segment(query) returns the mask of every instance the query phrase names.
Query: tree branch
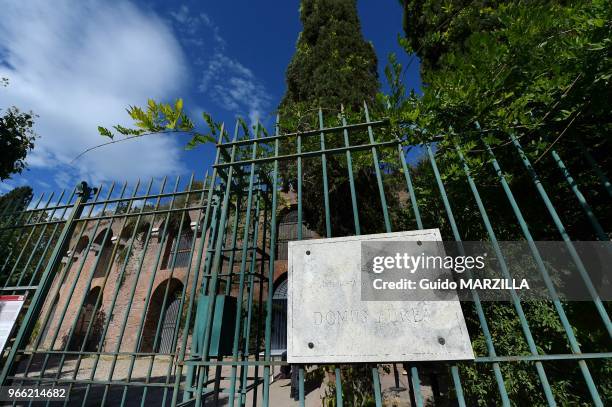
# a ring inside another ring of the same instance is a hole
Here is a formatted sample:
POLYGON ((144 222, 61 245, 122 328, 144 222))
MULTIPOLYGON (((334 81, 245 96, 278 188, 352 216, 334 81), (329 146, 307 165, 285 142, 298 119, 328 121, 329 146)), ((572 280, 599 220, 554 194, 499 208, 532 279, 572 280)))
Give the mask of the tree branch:
POLYGON ((78 159, 87 153, 93 150, 109 145, 118 143, 145 136, 150 135, 165 134, 174 133, 191 134, 192 136, 197 133, 193 131, 190 132, 173 130, 169 130, 167 131, 153 132, 143 133, 139 135, 136 135, 117 140, 114 140, 91 147, 78 154, 70 163, 71 165, 78 159))

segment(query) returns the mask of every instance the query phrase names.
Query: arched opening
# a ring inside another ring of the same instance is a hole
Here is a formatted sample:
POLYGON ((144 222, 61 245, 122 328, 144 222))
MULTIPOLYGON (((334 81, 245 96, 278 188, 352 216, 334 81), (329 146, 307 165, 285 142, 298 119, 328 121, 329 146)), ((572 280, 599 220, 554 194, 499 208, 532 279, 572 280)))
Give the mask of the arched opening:
POLYGON ((285 351, 287 347, 287 297, 288 283, 287 274, 285 273, 277 280, 272 299, 272 325, 271 348, 274 353, 281 353, 285 351))
POLYGON ((135 244, 138 243, 142 244, 144 241, 151 228, 151 223, 149 217, 143 217, 143 219, 129 218, 126 223, 121 230, 119 237, 122 243, 127 244, 133 235, 135 239, 135 244))
MULTIPOLYGON (((294 205, 291 209, 280 213, 279 218, 277 236, 277 241, 276 260, 288 260, 288 242, 291 241, 298 240, 298 213, 297 209, 294 205)), ((316 237, 315 233, 309 229, 302 222, 302 239, 310 239, 316 237)))
POLYGON ((88 246, 89 242, 89 237, 87 236, 81 236, 75 247, 74 251, 76 255, 80 255, 87 246, 88 246))
MULTIPOLYGON (((108 229, 103 229, 102 231, 98 233, 94 240, 94 249, 101 246, 104 242, 106 234, 108 229)), ((110 237, 112 236, 107 236, 106 240, 110 240, 110 237)))
MULTIPOLYGON (((97 351, 101 333, 105 320, 104 312, 101 309, 95 310, 95 305, 101 295, 101 287, 93 287, 89 292, 79 313, 76 326, 70 342, 69 350, 80 350, 85 341, 84 351, 92 352, 97 351)), ((103 304, 102 296, 98 304, 103 304)))
MULTIPOLYGON (((184 268, 189 266, 189 259, 194 236, 190 223, 191 223, 189 215, 187 213, 184 218, 182 229, 177 225, 169 224, 167 232, 168 236, 161 265, 161 269, 166 269, 170 268, 174 265, 175 268, 184 268), (179 229, 181 229, 180 236, 179 235, 179 229)), ((180 223, 178 221, 174 223, 180 223)))
POLYGON ((107 228, 97 235, 91 248, 95 251, 97 258, 95 259, 96 265, 94 273, 94 277, 100 277, 104 275, 109 265, 111 259, 112 253, 112 231, 108 231, 107 235, 107 228))
POLYGON ((147 221, 145 221, 139 225, 137 232, 135 237, 141 248, 148 235, 150 232, 151 227, 151 223, 147 221))
POLYGON ((142 352, 170 353, 174 351, 174 340, 176 331, 179 327, 179 310, 180 302, 183 290, 183 285, 181 281, 173 278, 160 283, 153 293, 151 297, 147 312, 140 350, 142 352))

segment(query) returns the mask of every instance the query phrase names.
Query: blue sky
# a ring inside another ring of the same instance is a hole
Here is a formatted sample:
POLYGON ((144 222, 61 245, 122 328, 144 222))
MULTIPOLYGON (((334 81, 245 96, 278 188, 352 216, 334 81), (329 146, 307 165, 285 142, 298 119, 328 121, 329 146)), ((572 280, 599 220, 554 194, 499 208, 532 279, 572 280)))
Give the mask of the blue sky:
MULTIPOLYGON (((34 0, 26 2, 8 1, 0 15, 0 77, 9 77, 9 88, 0 88, 0 109, 15 105, 24 110, 31 110, 38 115, 35 129, 40 137, 28 159, 30 170, 0 184, 0 194, 18 185, 30 184, 37 193, 71 187, 82 179, 94 184, 111 181, 127 181, 189 174, 194 171, 201 176, 212 163, 213 146, 203 146, 191 151, 182 149, 188 137, 158 135, 101 148, 71 163, 74 157, 87 148, 105 141, 97 134, 96 125, 130 124, 125 109, 128 105, 144 105, 149 96, 167 102, 183 96, 186 107, 193 116, 201 117, 202 110, 211 113, 215 119, 233 125, 236 115, 270 124, 276 107, 285 90, 284 73, 293 52, 301 25, 299 19, 299 1, 251 2, 244 0, 204 2, 60 0, 51 2, 34 0)), ((385 89, 383 71, 389 53, 394 51, 405 65, 410 59, 397 44, 397 36, 401 31, 401 8, 398 1, 360 0, 358 4, 364 37, 374 44, 379 60, 379 72, 385 89)), ((419 90, 418 61, 414 60, 404 74, 407 86, 419 90)))

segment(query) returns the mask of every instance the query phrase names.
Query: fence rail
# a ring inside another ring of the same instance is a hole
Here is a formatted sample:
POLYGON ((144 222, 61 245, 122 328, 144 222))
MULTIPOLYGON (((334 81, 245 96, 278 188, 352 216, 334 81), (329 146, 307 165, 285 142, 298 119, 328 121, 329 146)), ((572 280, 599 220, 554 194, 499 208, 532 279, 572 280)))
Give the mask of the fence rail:
MULTIPOLYGON (((338 125, 327 125, 320 110, 317 129, 294 133, 262 137, 240 133, 238 124, 231 140, 222 129, 210 177, 154 181, 91 188, 83 182, 73 191, 39 198, 27 208, 17 202, 0 207, 0 294, 27 294, 26 306, 4 353, 0 380, 5 385, 70 385, 70 405, 129 405, 150 403, 176 405, 215 403, 267 405, 288 401, 288 391, 272 384, 274 366, 285 365, 274 348, 283 332, 282 310, 273 308, 273 299, 282 297, 280 286, 286 277, 287 257, 280 252, 289 240, 439 227, 447 240, 489 240, 494 246, 504 272, 509 272, 498 239, 562 239, 572 251, 572 229, 598 240, 609 240, 609 201, 588 202, 587 197, 610 190, 603 168, 585 147, 581 151, 589 167, 574 169, 575 159, 565 163, 556 151, 536 169, 516 136, 502 152, 482 143, 486 159, 481 168, 472 168, 471 153, 460 148, 440 150, 438 142, 411 146, 391 134, 389 120, 372 120, 365 105, 361 123, 349 124, 344 116, 338 125), (553 169, 562 170, 552 189, 566 188, 569 192, 559 210, 559 196, 549 194, 553 169), (598 182, 578 185, 586 172, 594 173, 598 182), (572 213, 571 231, 561 219, 572 213)), ((475 363, 406 364, 408 392, 393 393, 415 405, 450 402, 467 405, 477 401, 508 405, 530 397, 535 403, 557 405, 571 392, 573 401, 603 405, 610 401, 610 335, 609 304, 602 302, 583 262, 577 255, 572 259, 583 269, 582 280, 592 295, 592 302, 576 305, 558 301, 536 306, 522 302, 515 294, 506 305, 482 303, 475 292, 474 302, 462 304, 476 355, 475 363)), ((327 370, 324 398, 328 403, 354 405, 356 380, 369 391, 360 397, 381 405, 388 396, 387 381, 400 387, 402 365, 295 367, 298 377, 297 399, 304 406, 313 372, 327 370)), ((531 251, 543 276, 548 273, 534 244, 531 251)))

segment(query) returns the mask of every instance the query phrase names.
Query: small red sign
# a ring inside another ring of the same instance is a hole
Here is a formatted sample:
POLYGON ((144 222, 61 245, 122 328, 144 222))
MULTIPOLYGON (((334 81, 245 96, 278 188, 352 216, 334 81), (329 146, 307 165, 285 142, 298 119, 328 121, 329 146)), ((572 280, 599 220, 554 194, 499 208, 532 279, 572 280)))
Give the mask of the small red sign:
POLYGON ((23 301, 25 300, 25 296, 23 295, 0 295, 0 301, 23 301))

